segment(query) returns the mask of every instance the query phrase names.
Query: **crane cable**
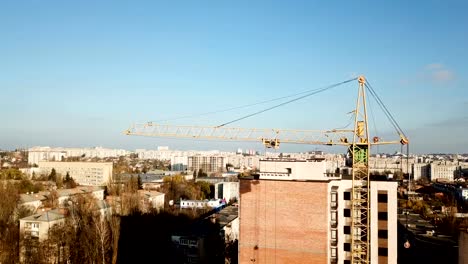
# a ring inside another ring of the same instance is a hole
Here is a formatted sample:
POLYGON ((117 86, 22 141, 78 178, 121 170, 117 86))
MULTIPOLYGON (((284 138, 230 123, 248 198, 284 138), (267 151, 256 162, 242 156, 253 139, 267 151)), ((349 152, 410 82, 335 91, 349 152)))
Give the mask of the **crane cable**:
MULTIPOLYGON (((322 92, 320 91, 324 88, 320 88, 316 89, 311 89, 307 90, 297 93, 280 97, 270 99, 254 103, 248 104, 243 105, 229 108, 213 111, 197 114, 182 116, 177 117, 173 118, 163 119, 150 121, 148 122, 152 122, 156 123, 169 121, 183 119, 196 117, 203 116, 220 113, 226 112, 230 111, 249 107, 258 105, 272 102, 293 97, 300 96, 298 95, 308 94, 316 92, 322 92)), ((349 81, 356 80, 354 79, 353 79, 349 81)))
POLYGON ((318 93, 328 90, 355 80, 357 80, 357 78, 353 78, 345 81, 327 86, 323 88, 317 89, 312 92, 308 93, 304 95, 290 100, 274 106, 261 110, 233 120, 222 124, 218 126, 215 127, 217 128, 222 127, 229 124, 257 115, 270 110, 280 107, 285 105, 305 98, 318 93))
POLYGON ((365 85, 368 89, 370 93, 374 98, 378 104, 381 108, 384 113, 387 117, 397 132, 399 134, 405 137, 405 139, 407 138, 405 134, 401 128, 398 123, 385 105, 382 101, 378 95, 372 87, 372 86, 367 79, 365 85))

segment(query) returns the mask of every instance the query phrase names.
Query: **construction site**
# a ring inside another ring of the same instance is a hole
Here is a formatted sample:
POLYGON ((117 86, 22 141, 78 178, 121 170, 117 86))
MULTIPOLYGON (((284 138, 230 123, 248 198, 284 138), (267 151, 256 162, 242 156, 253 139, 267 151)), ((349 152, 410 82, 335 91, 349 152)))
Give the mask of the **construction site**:
POLYGON ((376 146, 387 145, 406 146, 407 152, 409 140, 390 112, 363 75, 355 78, 297 95, 293 99, 214 127, 194 126, 179 126, 150 122, 142 124, 135 124, 123 133, 129 135, 154 137, 185 138, 196 140, 222 140, 260 142, 267 148, 278 149, 283 144, 301 144, 331 146, 343 146, 346 152, 346 164, 333 174, 326 173, 324 160, 319 159, 304 160, 281 158, 260 160, 260 171, 248 177, 241 177, 239 190, 240 194, 239 213, 240 224, 239 247, 239 263, 397 263, 397 193, 398 181, 391 179, 375 181, 370 179, 369 160, 371 149, 376 146), (356 104, 352 112, 352 127, 348 129, 316 130, 302 130, 245 128, 231 127, 230 124, 294 102, 349 82, 356 82, 358 89, 356 104), (393 139, 387 140, 377 135, 370 135, 368 115, 367 94, 371 95, 395 130, 393 139))

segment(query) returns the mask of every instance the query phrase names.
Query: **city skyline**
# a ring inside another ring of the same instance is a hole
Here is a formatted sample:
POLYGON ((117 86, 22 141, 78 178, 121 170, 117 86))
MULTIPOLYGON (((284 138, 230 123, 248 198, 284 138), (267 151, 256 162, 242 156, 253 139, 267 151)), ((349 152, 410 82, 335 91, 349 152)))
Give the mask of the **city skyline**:
MULTIPOLYGON (((468 140, 464 135, 468 125, 468 91, 465 86, 468 54, 464 48, 468 43, 468 36, 462 33, 468 21, 463 12, 468 6, 463 1, 447 3, 427 2, 423 4, 400 1, 389 3, 363 3, 317 4, 305 1, 283 3, 257 2, 225 2, 187 3, 180 5, 146 1, 138 5, 113 2, 64 3, 59 1, 44 2, 7 2, 0 4, 0 27, 5 38, 0 44, 2 101, 4 106, 3 125, 0 131, 1 149, 38 146, 88 147, 95 146, 129 149, 145 148, 150 149, 167 145, 174 149, 261 149, 261 143, 214 142, 134 137, 125 136, 122 132, 135 122, 166 120, 173 124, 204 125, 218 125, 271 106, 257 103, 334 84, 363 74, 367 77, 410 139, 410 153, 468 153, 468 140), (208 112, 217 112, 209 115, 197 115, 208 112), (224 110, 251 105, 231 111, 224 110)), ((332 129, 347 125, 355 103, 357 83, 353 82, 236 123, 231 126, 294 129, 332 129)), ((394 133, 375 103, 371 102, 371 133, 386 136, 394 133)), ((284 146, 280 151, 329 150, 319 146, 284 146)), ((395 146, 382 152, 398 151, 401 147, 395 146)))

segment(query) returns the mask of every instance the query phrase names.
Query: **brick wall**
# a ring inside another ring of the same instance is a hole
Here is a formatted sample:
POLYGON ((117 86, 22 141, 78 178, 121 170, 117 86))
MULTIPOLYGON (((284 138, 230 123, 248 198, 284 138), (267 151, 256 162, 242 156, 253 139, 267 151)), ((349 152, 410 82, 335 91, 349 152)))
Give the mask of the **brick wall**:
POLYGON ((240 220, 239 263, 328 263, 327 250, 327 233, 329 226, 328 218, 329 214, 327 190, 327 182, 305 182, 262 180, 240 180, 240 220))

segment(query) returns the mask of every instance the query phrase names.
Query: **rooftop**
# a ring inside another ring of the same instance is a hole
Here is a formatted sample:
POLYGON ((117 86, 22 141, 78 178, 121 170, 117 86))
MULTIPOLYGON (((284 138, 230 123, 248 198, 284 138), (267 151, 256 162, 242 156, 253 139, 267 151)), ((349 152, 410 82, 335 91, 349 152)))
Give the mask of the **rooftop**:
POLYGON ((20 219, 22 221, 30 221, 49 222, 55 221, 66 218, 66 212, 60 209, 55 209, 53 210, 46 211, 36 214, 20 219))

